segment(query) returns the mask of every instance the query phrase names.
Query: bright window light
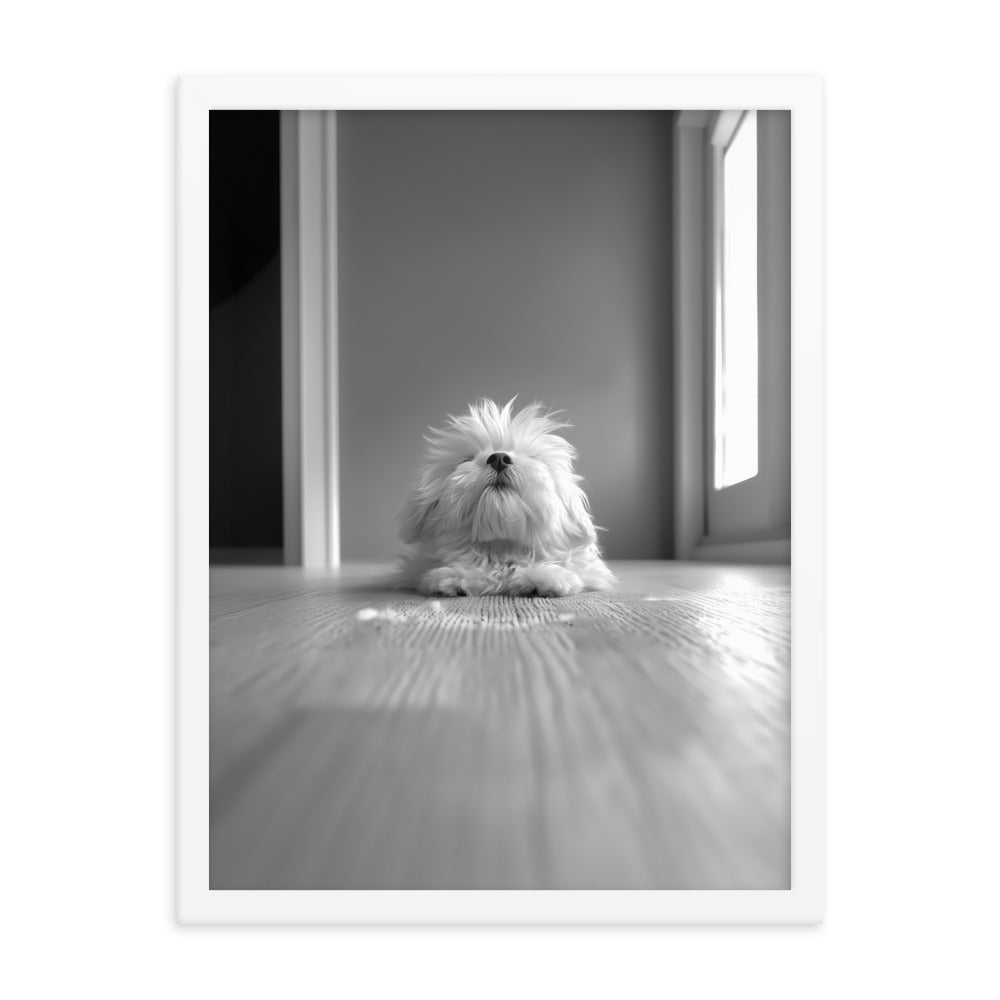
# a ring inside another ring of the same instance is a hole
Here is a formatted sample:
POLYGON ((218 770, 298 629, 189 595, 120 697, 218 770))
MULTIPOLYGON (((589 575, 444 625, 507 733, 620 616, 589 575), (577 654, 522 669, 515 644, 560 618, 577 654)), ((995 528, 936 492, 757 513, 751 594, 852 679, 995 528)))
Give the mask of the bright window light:
POLYGON ((757 309, 757 136, 755 112, 746 112, 731 142, 722 154, 721 181, 722 208, 720 278, 716 292, 715 374, 715 488, 721 489, 754 477, 758 471, 758 332, 757 309))

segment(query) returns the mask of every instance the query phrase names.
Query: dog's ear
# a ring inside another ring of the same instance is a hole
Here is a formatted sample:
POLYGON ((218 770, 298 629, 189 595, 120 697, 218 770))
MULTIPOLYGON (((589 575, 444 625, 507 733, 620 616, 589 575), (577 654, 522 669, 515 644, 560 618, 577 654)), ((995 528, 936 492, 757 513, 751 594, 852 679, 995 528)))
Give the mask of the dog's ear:
POLYGON ((425 533, 428 518, 438 505, 439 492, 433 481, 422 477, 421 481, 410 491, 404 506, 397 518, 400 539, 407 544, 415 544, 425 533))
POLYGON ((588 500, 584 492, 576 482, 570 481, 562 484, 558 491, 566 511, 565 529, 568 543, 572 548, 596 543, 597 539, 596 533, 590 513, 588 500))

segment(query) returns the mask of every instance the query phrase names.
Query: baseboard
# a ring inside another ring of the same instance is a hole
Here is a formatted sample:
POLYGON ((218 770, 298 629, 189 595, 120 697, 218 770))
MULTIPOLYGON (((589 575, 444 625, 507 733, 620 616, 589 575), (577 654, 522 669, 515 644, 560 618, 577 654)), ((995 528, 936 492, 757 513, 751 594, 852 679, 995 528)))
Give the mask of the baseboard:
POLYGON ((698 561, 721 562, 791 564, 791 537, 783 537, 729 542, 713 543, 703 539, 694 549, 693 558, 698 561))
POLYGON ((281 565, 283 561, 283 548, 218 547, 209 549, 209 565, 281 565))

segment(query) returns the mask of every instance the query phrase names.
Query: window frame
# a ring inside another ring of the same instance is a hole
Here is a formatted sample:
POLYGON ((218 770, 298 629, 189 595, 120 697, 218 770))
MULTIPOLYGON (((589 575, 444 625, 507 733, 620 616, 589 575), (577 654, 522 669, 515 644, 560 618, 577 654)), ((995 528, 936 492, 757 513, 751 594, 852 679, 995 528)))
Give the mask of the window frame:
POLYGON ((722 245, 721 181, 722 153, 735 134, 744 108, 680 113, 676 124, 675 181, 675 533, 677 558, 737 562, 788 562, 791 557, 791 144, 790 112, 757 107, 758 201, 758 475, 717 490, 714 483, 716 314, 719 307, 722 245))

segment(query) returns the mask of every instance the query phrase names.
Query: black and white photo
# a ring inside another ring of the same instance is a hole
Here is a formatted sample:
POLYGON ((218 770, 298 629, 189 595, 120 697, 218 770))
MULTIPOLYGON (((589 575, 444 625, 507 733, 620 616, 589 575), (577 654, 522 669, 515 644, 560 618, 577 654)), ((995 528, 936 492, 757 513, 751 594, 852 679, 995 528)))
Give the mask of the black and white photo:
POLYGON ((653 911, 667 899, 692 912, 706 898, 746 919, 819 916, 809 818, 793 841, 793 759, 794 735, 811 715, 793 703, 793 664, 807 692, 811 666, 791 637, 810 606, 791 585, 815 572, 815 512, 794 505, 792 440, 813 432, 793 430, 793 350, 811 351, 806 301, 797 335, 793 307, 793 171, 808 181, 808 155, 793 155, 793 130, 809 128, 809 101, 718 106, 546 107, 214 107, 207 91, 200 106, 208 127, 208 266, 207 495, 206 672, 197 683, 208 740, 197 749, 207 773, 200 892, 205 900, 366 899, 389 892, 417 920, 423 893, 479 894, 468 918, 489 912, 495 890, 518 890, 565 913, 565 893, 618 893, 606 915, 628 914, 637 889, 653 911), (755 910, 755 898, 778 892, 790 901, 755 910))

